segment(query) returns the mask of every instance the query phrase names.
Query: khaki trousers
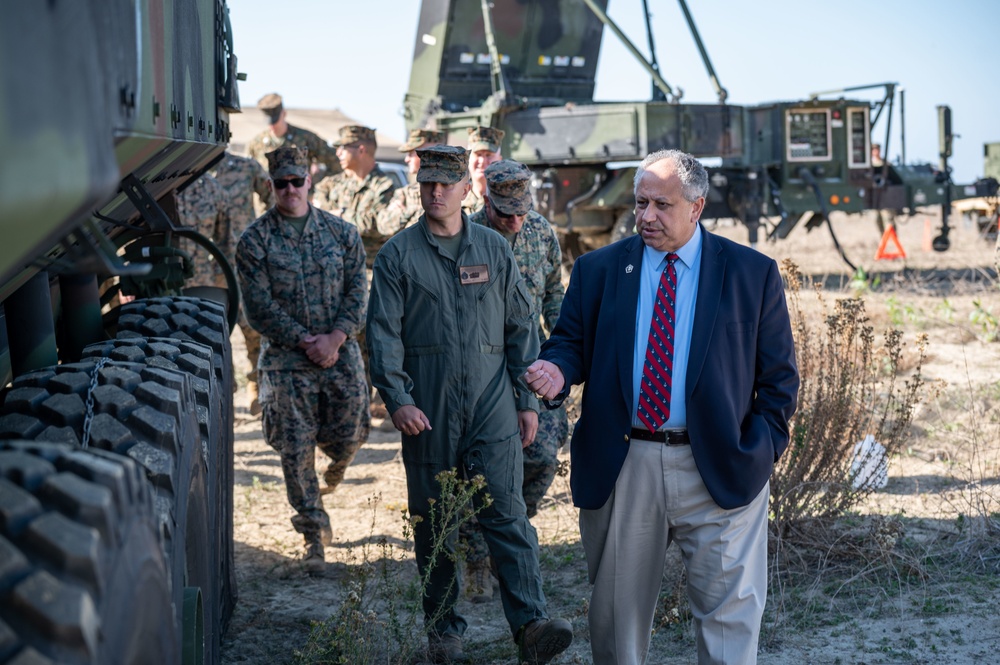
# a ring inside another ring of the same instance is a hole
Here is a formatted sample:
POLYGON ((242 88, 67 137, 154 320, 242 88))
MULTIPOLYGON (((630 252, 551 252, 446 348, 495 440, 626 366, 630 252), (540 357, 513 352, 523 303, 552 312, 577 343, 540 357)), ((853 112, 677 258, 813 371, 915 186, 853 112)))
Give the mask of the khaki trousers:
POLYGON ((746 665, 755 663, 760 625, 766 596, 767 572, 767 511, 769 491, 767 484, 749 505, 731 510, 721 509, 710 496, 698 471, 689 445, 673 446, 634 439, 609 501, 599 510, 580 510, 580 526, 593 592, 588 615, 594 665, 637 665, 646 664, 655 609, 661 585, 667 548, 674 541, 680 548, 688 579, 688 593, 696 636, 699 665, 746 665))

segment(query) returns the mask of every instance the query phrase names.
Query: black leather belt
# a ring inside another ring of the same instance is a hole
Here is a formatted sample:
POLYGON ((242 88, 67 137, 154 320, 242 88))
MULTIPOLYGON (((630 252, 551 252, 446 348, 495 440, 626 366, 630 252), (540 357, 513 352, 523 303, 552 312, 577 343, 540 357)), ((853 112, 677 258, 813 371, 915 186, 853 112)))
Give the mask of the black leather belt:
POLYGON ((687 445, 691 443, 686 429, 667 430, 652 432, 639 428, 632 428, 630 434, 630 438, 661 443, 668 445, 687 445))

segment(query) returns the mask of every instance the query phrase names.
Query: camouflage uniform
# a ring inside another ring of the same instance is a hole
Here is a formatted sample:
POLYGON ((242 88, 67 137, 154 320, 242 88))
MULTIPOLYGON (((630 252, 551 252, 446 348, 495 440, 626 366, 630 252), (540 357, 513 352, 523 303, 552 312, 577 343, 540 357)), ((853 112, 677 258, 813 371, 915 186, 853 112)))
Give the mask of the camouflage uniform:
MULTIPOLYGON (((234 155, 227 152, 212 173, 226 195, 228 226, 214 239, 231 265, 235 269, 235 254, 236 246, 241 235, 255 219, 253 196, 254 192, 265 207, 269 208, 272 205, 268 174, 258 162, 250 158, 234 155)), ((257 382, 257 367, 260 350, 260 334, 250 326, 246 319, 244 307, 240 314, 239 325, 246 341, 247 355, 252 369, 247 377, 250 382, 257 382)), ((226 286, 220 274, 218 286, 226 286)))
POLYGON ((423 213, 419 183, 411 183, 405 187, 396 189, 387 207, 380 211, 377 218, 377 232, 388 237, 415 223, 423 213))
POLYGON ((235 266, 235 249, 241 235, 257 217, 254 213, 253 194, 255 193, 266 208, 270 208, 273 203, 271 191, 268 184, 270 179, 265 169, 255 160, 226 152, 223 158, 211 172, 222 188, 226 195, 230 225, 224 237, 218 238, 217 242, 228 260, 235 266))
POLYGON ((313 203, 318 208, 331 212, 356 226, 364 241, 366 250, 372 261, 384 239, 378 231, 377 219, 379 212, 387 206, 395 190, 394 182, 377 166, 361 181, 351 173, 345 172, 324 178, 315 187, 313 203))
POLYGON ((301 235, 274 207, 244 231, 237 248, 237 265, 249 321, 263 336, 260 364, 260 393, 265 441, 280 454, 289 501, 298 514, 291 519, 295 529, 306 536, 307 543, 329 529, 329 518, 323 507, 315 470, 314 445, 318 445, 334 462, 326 475, 327 482, 338 481, 369 433, 369 395, 364 377, 359 346, 355 338, 365 319, 367 286, 363 246, 356 229, 339 218, 310 206, 308 218, 301 235), (297 343, 309 334, 329 333, 337 328, 349 335, 334 366, 325 370, 312 363, 297 343))
MULTIPOLYGON (((533 311, 542 318, 539 330, 540 341, 544 341, 556 323, 564 296, 564 288, 561 277, 561 252, 557 235, 549 222, 539 213, 524 207, 504 210, 519 215, 526 209, 527 215, 520 230, 515 236, 509 236, 501 230, 494 228, 510 241, 517 265, 532 298, 533 311)), ((553 482, 558 464, 557 454, 569 435, 568 417, 564 406, 552 410, 544 409, 539 412, 538 430, 534 442, 523 450, 524 470, 522 493, 529 518, 536 516, 539 503, 553 482)), ((466 561, 473 566, 487 558, 488 552, 480 530, 470 527, 461 530, 467 545, 466 561)), ((525 170, 518 181, 507 174, 514 162, 503 161, 491 165, 486 172, 490 180, 497 174, 503 174, 505 184, 513 181, 521 183, 519 191, 527 192, 527 179, 531 175, 525 170)), ((470 222, 493 228, 490 224, 485 209, 469 217, 470 222)), ((494 202, 502 200, 504 188, 490 181, 490 191, 494 202)))
MULTIPOLYGON (((319 208, 331 212, 357 227, 364 245, 366 256, 366 268, 371 269, 375 257, 386 238, 377 229, 377 214, 385 208, 395 188, 394 183, 376 164, 364 179, 358 179, 352 172, 347 171, 325 178, 315 186, 313 203, 319 208)), ((376 144, 376 137, 374 129, 358 125, 348 125, 340 129, 337 146, 353 144, 363 141, 369 143, 373 155, 376 144)), ((368 378, 369 363, 364 327, 358 336, 370 395, 372 386, 368 378)))
POLYGON ((254 137, 247 146, 248 155, 258 161, 262 166, 267 167, 266 153, 287 145, 297 147, 306 150, 312 163, 325 166, 325 173, 319 173, 314 177, 321 177, 342 172, 341 166, 334 149, 325 141, 313 132, 287 123, 287 129, 283 136, 276 137, 269 128, 254 137))
MULTIPOLYGON (((267 154, 284 146, 300 148, 306 152, 309 164, 320 168, 315 174, 311 173, 313 185, 327 175, 338 173, 342 170, 335 150, 325 141, 311 131, 297 127, 286 122, 286 129, 282 136, 274 135, 274 125, 286 117, 281 96, 276 93, 271 93, 262 97, 256 106, 268 117, 268 123, 271 127, 254 137, 248 145, 248 155, 259 162, 264 168, 268 168, 267 154)), ((259 206, 255 209, 262 214, 267 206, 259 206)))
MULTIPOLYGON (((225 200, 225 193, 219 182, 207 172, 175 196, 176 206, 180 225, 198 232, 213 241, 224 235, 225 231, 229 226, 227 215, 228 206, 225 200)), ((182 239, 178 245, 191 256, 194 272, 193 276, 187 280, 188 285, 218 286, 222 274, 216 262, 207 250, 189 240, 182 239)))
POLYGON ((484 206, 485 198, 476 193, 474 189, 470 189, 469 193, 463 200, 462 205, 463 211, 470 216, 482 210, 484 206))

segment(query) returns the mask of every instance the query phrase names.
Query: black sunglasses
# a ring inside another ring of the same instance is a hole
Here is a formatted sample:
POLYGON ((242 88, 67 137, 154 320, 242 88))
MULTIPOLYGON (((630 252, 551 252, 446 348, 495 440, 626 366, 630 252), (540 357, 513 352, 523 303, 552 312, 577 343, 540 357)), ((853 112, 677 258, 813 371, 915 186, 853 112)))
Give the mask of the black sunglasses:
POLYGON ((304 185, 305 179, 304 177, 299 177, 295 178, 274 180, 274 184, 275 188, 281 190, 286 188, 290 185, 296 188, 300 188, 304 185))

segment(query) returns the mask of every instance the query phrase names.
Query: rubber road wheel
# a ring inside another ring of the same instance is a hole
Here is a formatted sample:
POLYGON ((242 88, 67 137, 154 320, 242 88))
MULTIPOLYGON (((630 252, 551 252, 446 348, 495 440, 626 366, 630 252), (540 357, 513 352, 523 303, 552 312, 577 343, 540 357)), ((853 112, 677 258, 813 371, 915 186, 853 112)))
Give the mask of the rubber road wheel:
POLYGON ((88 400, 92 402, 89 446, 127 456, 141 464, 154 488, 154 510, 159 522, 171 584, 171 595, 178 627, 183 626, 183 595, 185 586, 209 588, 216 583, 216 572, 212 566, 214 538, 209 532, 210 521, 207 476, 196 419, 196 402, 188 374, 167 369, 100 359, 45 368, 19 376, 5 394, 0 417, 0 438, 16 438, 69 443, 79 446, 83 444, 88 400))
POLYGON ((150 663, 179 664, 179 637, 175 627, 169 578, 150 486, 141 467, 130 458, 98 450, 84 451, 69 445, 20 441, 0 441, 0 599, 0 663, 106 664, 143 665, 150 663))
POLYGON ((233 428, 233 377, 232 354, 225 308, 217 302, 197 298, 176 296, 142 299, 124 304, 116 310, 114 332, 118 338, 141 337, 167 337, 178 340, 199 342, 211 348, 218 390, 222 404, 221 431, 216 459, 220 460, 220 466, 209 469, 211 475, 218 477, 220 493, 216 495, 216 504, 224 513, 220 531, 223 547, 220 576, 221 631, 224 635, 237 600, 233 542, 233 489, 234 485, 233 428))

